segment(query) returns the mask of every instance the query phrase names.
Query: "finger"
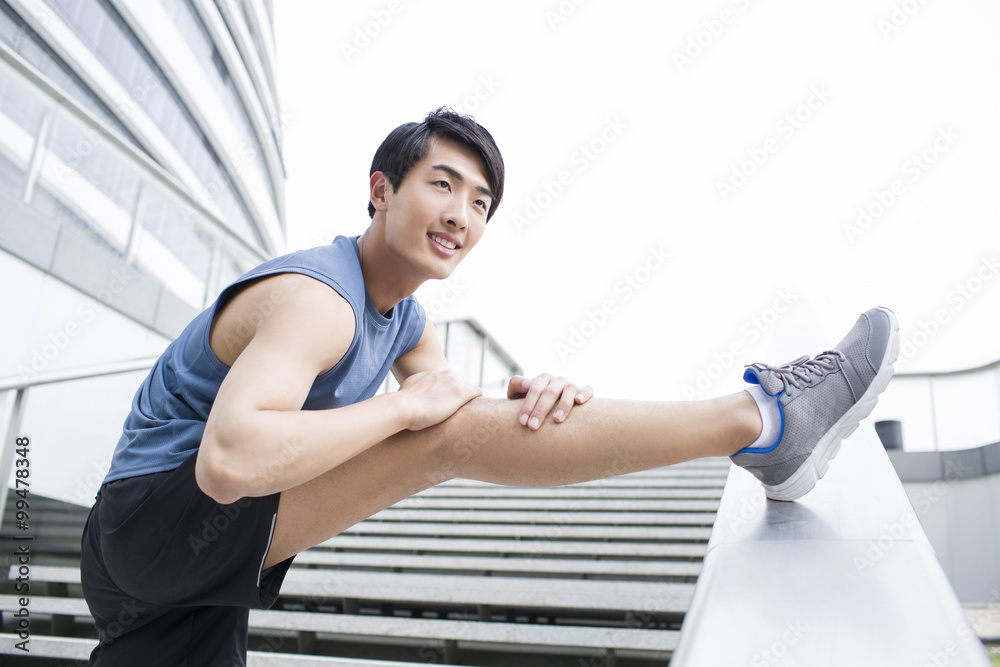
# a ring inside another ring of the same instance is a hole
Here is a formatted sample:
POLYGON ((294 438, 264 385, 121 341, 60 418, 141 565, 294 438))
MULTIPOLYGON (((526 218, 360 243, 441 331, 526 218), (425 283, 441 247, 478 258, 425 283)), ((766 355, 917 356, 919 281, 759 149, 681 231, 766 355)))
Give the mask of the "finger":
POLYGON ((568 417, 570 412, 574 406, 579 389, 576 385, 570 384, 564 388, 555 406, 553 414, 553 420, 558 423, 563 422, 568 417))
POLYGON ((594 395, 594 390, 590 385, 586 385, 580 389, 579 389, 574 398, 575 404, 582 404, 590 400, 594 395))
POLYGON ((509 380, 507 392, 507 398, 512 399, 523 398, 530 385, 531 381, 526 377, 515 375, 509 380))
POLYGON ((522 425, 537 429, 541 422, 540 418, 537 425, 530 427, 531 419, 540 398, 553 377, 547 373, 543 374, 530 381, 530 386, 528 387, 523 399, 519 420, 522 425))
POLYGON ((550 413, 562 394, 565 387, 568 383, 564 378, 558 378, 548 383, 544 390, 540 393, 538 399, 533 408, 527 426, 533 430, 537 430, 542 424, 550 413))

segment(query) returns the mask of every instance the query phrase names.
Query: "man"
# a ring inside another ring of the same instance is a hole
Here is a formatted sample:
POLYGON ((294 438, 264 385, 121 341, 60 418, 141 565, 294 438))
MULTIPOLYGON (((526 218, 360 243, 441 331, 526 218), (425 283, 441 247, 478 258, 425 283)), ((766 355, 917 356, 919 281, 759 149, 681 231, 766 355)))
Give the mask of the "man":
POLYGON ((730 456, 761 479, 770 498, 791 501, 812 489, 845 436, 868 414, 891 375, 899 344, 893 313, 880 307, 864 313, 837 349, 779 367, 756 364, 747 368, 748 391, 705 401, 670 404, 596 400, 591 389, 547 374, 510 380, 507 400, 485 398, 450 372, 434 329, 411 294, 426 280, 446 278, 477 244, 503 195, 503 160, 490 134, 471 119, 442 108, 393 131, 375 154, 370 174, 370 227, 359 237, 273 259, 235 282, 168 347, 139 390, 83 537, 83 587, 101 639, 91 658, 94 665, 245 665, 248 609, 272 606, 293 556, 394 503, 447 478, 461 477, 514 485, 561 485, 708 456, 730 456), (390 368, 401 384, 398 392, 374 395, 390 368))

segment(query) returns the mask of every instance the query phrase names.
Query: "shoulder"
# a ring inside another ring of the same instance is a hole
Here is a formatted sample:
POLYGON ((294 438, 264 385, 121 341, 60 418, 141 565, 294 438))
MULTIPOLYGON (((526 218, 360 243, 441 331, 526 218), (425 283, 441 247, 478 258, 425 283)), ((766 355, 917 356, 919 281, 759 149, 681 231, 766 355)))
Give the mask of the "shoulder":
POLYGON ((353 239, 341 236, 329 244, 297 251, 274 259, 260 266, 247 276, 258 275, 275 274, 283 272, 300 274, 324 283, 338 292, 351 303, 356 312, 364 306, 366 293, 364 281, 356 248, 353 239))
POLYGON ((325 283, 302 273, 278 273, 256 279, 232 298, 216 316, 210 339, 212 348, 223 363, 230 366, 251 341, 257 338, 265 338, 281 344, 301 346, 316 351, 325 362, 339 360, 351 345, 356 329, 356 319, 354 308, 342 295, 325 283))
POLYGON ((320 320, 333 316, 341 316, 349 313, 353 315, 353 308, 342 294, 324 282, 307 274, 290 272, 273 275, 263 279, 261 283, 264 289, 255 299, 262 300, 261 307, 272 301, 275 307, 282 306, 289 310, 300 310, 312 313, 320 320))

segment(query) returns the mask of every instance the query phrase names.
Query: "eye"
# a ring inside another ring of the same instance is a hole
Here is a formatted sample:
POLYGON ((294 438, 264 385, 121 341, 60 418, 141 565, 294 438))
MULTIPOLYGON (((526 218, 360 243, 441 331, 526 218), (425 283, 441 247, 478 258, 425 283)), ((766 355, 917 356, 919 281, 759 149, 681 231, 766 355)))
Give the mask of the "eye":
POLYGON ((450 189, 450 185, 447 181, 443 180, 438 180, 440 181, 436 181, 432 184, 439 186, 440 186, 446 189, 450 189))
POLYGON ((480 199, 475 201, 474 204, 480 207, 484 210, 488 210, 488 206, 484 201, 480 199))

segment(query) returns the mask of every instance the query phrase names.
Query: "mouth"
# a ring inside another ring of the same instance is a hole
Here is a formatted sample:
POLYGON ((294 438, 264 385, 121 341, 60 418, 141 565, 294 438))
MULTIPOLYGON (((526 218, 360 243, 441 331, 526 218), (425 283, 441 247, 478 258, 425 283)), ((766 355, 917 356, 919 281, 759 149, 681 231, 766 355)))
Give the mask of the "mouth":
POLYGON ((437 234, 432 233, 428 233, 427 236, 431 242, 432 247, 441 254, 450 257, 454 255, 461 246, 455 242, 447 238, 437 234))

